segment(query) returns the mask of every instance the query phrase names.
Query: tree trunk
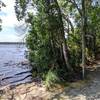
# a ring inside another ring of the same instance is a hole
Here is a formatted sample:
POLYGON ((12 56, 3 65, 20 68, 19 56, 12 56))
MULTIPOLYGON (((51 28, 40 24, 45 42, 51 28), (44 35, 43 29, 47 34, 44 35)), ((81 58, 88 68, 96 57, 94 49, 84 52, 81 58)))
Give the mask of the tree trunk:
POLYGON ((68 55, 66 51, 66 44, 64 43, 62 44, 63 48, 63 54, 65 62, 66 63, 67 69, 72 71, 72 69, 69 64, 68 59, 68 55))
POLYGON ((55 48, 56 46, 58 50, 59 48, 58 52, 61 51, 61 53, 57 54, 57 51, 56 54, 57 55, 59 56, 57 58, 59 62, 61 59, 62 63, 62 67, 64 65, 67 67, 65 68, 71 71, 72 69, 68 61, 67 48, 66 42, 65 39, 64 27, 63 24, 61 11, 58 3, 57 0, 46 0, 46 5, 48 18, 51 16, 53 17, 51 18, 55 18, 57 22, 53 22, 53 19, 49 19, 48 20, 50 25, 51 26, 49 26, 52 31, 52 34, 55 34, 52 36, 54 36, 56 43, 55 44, 55 48), (56 11, 57 14, 55 14, 56 11), (53 5, 55 6, 52 6, 53 5), (53 28, 54 27, 56 28, 53 28))
POLYGON ((84 80, 85 76, 85 36, 86 32, 87 20, 86 14, 85 3, 86 3, 85 0, 82 0, 82 18, 81 16, 82 20, 82 75, 84 80))

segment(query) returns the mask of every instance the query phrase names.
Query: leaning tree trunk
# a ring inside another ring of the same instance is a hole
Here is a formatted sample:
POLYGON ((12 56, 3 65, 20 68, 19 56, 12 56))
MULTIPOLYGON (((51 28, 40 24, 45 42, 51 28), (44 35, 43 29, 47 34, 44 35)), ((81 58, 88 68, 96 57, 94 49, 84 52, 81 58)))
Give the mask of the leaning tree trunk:
POLYGON ((68 70, 72 71, 73 70, 69 63, 68 58, 68 46, 67 48, 65 37, 64 28, 63 24, 61 11, 59 6, 57 0, 55 0, 55 2, 57 6, 58 15, 60 23, 61 29, 60 27, 61 32, 60 30, 61 34, 62 40, 62 47, 64 60, 68 70))
POLYGON ((66 67, 66 69, 72 71, 72 67, 70 65, 68 61, 68 49, 66 43, 65 37, 64 28, 63 24, 61 11, 59 6, 57 0, 45 0, 46 2, 46 7, 47 11, 45 12, 47 12, 48 20, 50 25, 49 26, 51 30, 52 33, 50 33, 54 36, 55 40, 56 43, 54 43, 55 47, 57 47, 59 49, 58 52, 60 51, 59 55, 58 53, 57 55, 59 56, 57 58, 59 62, 61 58, 62 63, 61 61, 62 64, 63 62, 66 67), (56 22, 53 20, 54 18, 56 21, 56 22), (52 20, 51 18, 52 16, 52 20))

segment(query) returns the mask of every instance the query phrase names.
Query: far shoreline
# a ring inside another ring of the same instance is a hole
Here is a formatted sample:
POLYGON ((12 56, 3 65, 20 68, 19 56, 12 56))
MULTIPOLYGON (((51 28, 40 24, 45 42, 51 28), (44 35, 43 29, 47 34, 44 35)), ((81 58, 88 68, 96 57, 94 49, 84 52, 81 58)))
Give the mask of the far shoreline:
POLYGON ((7 44, 5 45, 12 44, 25 44, 25 42, 0 42, 0 44, 7 44))

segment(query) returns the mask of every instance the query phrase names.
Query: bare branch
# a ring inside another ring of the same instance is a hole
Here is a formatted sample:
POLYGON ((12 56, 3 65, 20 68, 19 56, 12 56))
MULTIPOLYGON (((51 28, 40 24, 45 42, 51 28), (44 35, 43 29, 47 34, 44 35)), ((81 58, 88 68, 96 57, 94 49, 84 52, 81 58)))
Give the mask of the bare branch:
POLYGON ((69 2, 73 4, 77 9, 80 15, 82 16, 82 14, 81 10, 78 6, 75 0, 69 0, 69 2))
POLYGON ((69 23, 71 27, 71 31, 74 32, 74 28, 72 23, 70 19, 68 18, 69 17, 64 14, 62 14, 62 17, 69 23))

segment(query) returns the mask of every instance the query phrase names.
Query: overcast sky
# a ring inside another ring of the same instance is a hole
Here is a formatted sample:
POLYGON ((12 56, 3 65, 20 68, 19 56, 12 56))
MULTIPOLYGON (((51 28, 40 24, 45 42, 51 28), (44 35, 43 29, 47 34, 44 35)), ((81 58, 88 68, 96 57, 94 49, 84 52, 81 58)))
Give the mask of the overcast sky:
POLYGON ((21 38, 17 35, 19 34, 15 29, 15 24, 16 26, 19 22, 18 23, 15 13, 14 8, 15 2, 14 4, 15 0, 2 0, 6 5, 6 7, 1 9, 3 10, 0 12, 0 17, 2 20, 2 31, 0 33, 0 43, 1 41, 4 42, 10 42, 21 41, 22 36, 21 38))

